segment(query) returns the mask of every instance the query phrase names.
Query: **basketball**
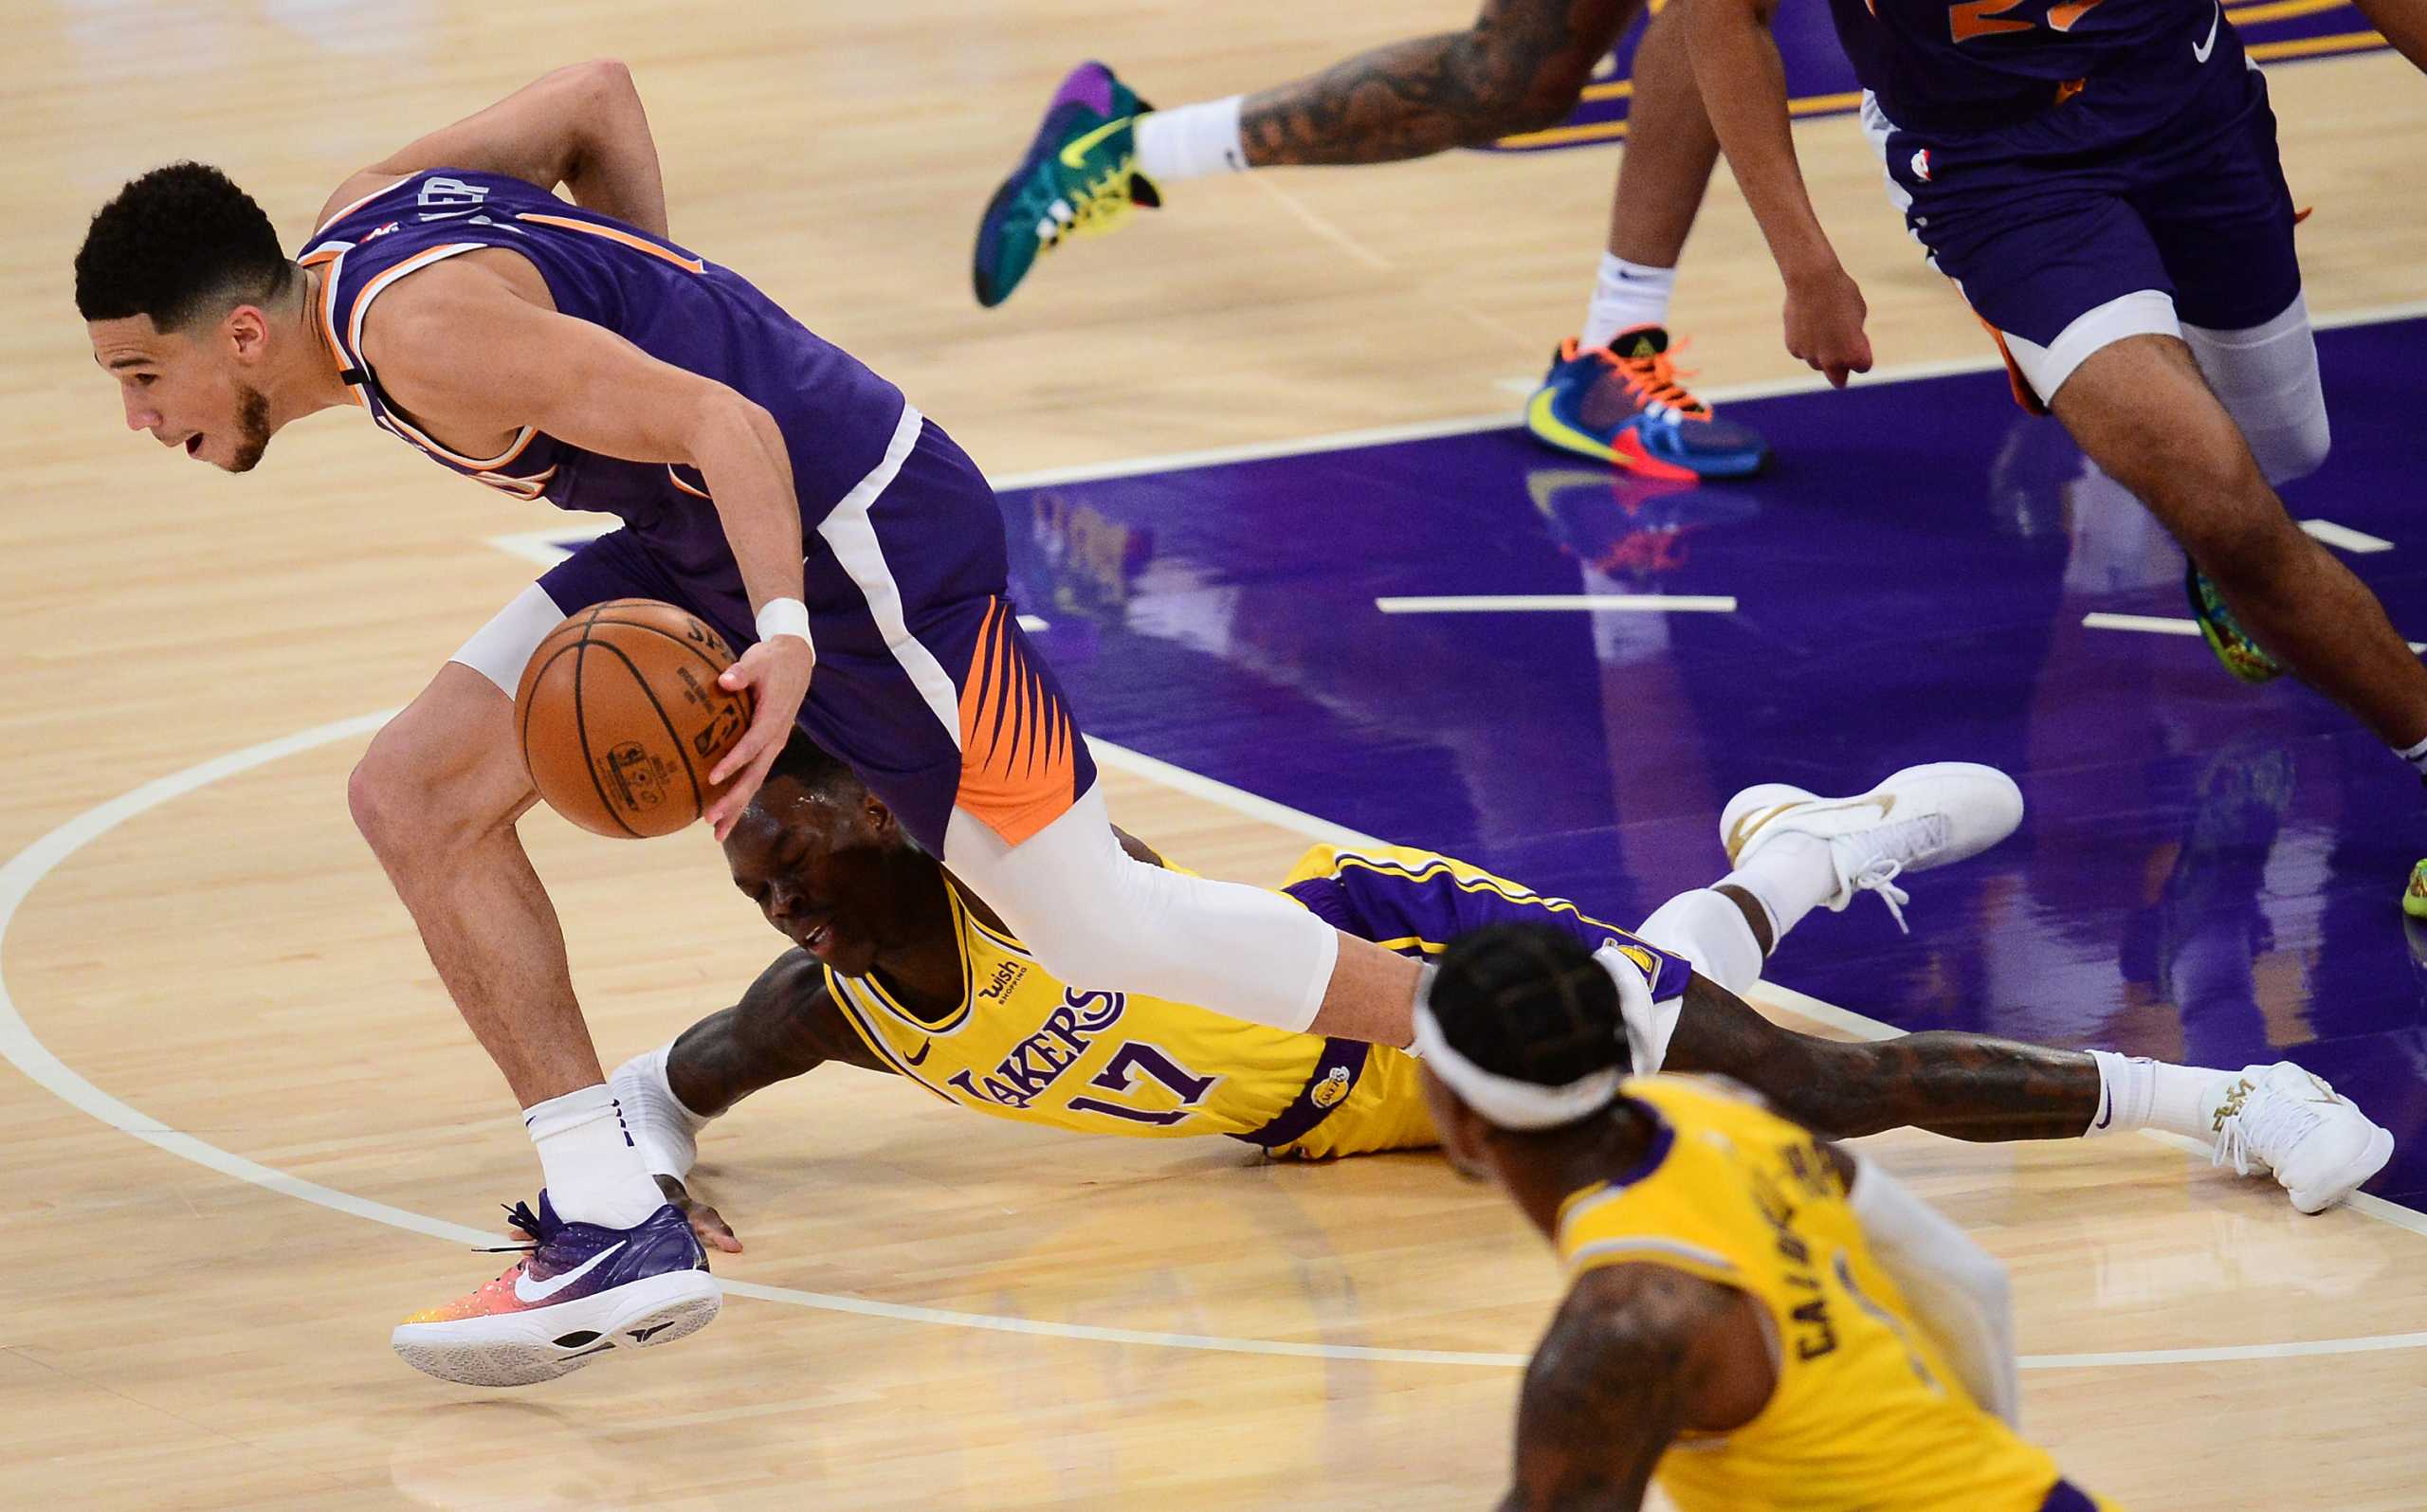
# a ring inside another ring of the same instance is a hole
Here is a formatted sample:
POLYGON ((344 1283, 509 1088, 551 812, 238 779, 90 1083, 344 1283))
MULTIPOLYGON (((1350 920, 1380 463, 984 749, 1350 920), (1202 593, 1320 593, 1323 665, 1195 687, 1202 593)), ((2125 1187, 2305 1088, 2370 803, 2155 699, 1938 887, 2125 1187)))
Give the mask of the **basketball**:
POLYGON ((736 660, 724 639, 703 622, 675 605, 648 599, 622 599, 596 605, 565 620, 537 647, 520 679, 516 707, 520 754, 539 795, 557 812, 582 829, 613 838, 645 838, 671 833, 697 820, 722 789, 710 786, 709 774, 738 742, 752 718, 753 697, 720 688, 717 679, 736 660))

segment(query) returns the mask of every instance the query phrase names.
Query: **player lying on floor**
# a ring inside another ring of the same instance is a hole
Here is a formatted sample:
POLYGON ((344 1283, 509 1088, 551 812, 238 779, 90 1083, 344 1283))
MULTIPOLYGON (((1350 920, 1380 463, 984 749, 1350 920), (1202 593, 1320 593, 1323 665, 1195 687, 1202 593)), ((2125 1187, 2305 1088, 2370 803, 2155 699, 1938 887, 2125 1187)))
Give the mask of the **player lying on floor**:
POLYGON ((1761 1107, 1724 1082, 1665 1075, 1628 1081, 1613 980, 1571 934, 1518 923, 1465 935, 1449 948, 1416 1019, 1425 1089, 1450 1160, 1461 1173, 1496 1183, 1558 1249, 1571 1287, 1528 1367, 1517 1419, 1514 1485, 1501 1509, 1638 1509, 1653 1477, 1682 1512, 1791 1506, 1807 1512, 2110 1512, 2014 1431, 2018 1404, 2008 1280, 2001 1266, 1879 1167, 1761 1107))
MULTIPOLYGON (((845 767, 796 736, 723 846, 735 883, 794 943, 739 1001, 617 1069, 611 1083, 645 1158, 712 1246, 739 1248, 729 1226, 683 1190, 699 1128, 745 1096, 831 1061, 900 1075, 958 1107, 1080 1130, 1156 1137, 1227 1135, 1278 1156, 1312 1158, 1434 1145, 1413 1056, 1395 1048, 1252 1026, 1192 1005, 1071 986, 1051 977, 845 767)), ((1865 889, 1902 904, 1894 878, 1971 856, 2013 831, 2023 807, 2013 781, 1990 767, 1942 762, 1901 771, 1860 799, 1832 801, 1777 783, 1745 790, 1722 813, 1722 836, 1736 868, 1711 886, 1672 897, 1633 932, 1451 858, 1397 847, 1315 847, 1293 867, 1281 891, 1340 928, 1412 956, 1437 956, 1449 939, 1494 922, 1547 922, 1580 939, 1617 984, 1633 1069, 1722 1072, 1771 1099, 1781 1112, 1834 1139, 1908 1125, 1980 1142, 2080 1137, 2151 1127, 2214 1139, 2218 1162, 2273 1173, 2305 1212, 2333 1206, 2388 1160, 2392 1139, 2324 1083, 2289 1062, 2227 1072, 1939 1030, 1860 1044, 1823 1040, 1778 1028, 1742 1001, 1778 940, 1815 907, 1841 910, 1865 889)))

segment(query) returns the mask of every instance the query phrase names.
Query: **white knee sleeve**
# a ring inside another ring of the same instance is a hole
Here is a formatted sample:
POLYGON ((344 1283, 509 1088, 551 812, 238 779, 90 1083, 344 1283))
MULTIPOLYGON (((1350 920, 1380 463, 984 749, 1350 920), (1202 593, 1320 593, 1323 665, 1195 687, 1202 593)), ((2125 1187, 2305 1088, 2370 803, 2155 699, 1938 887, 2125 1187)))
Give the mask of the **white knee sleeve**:
POLYGON ((2259 326, 2241 330, 2218 330, 2183 324, 2181 333, 2207 381, 2241 430, 2264 476, 2275 485, 2308 475, 2323 464, 2329 450, 2330 435, 2314 342, 2304 296, 2298 295, 2281 314, 2259 326))
POLYGON ((1190 876, 1136 861, 1120 848, 1099 789, 1090 789, 1071 809, 1018 846, 1007 846, 982 822, 956 808, 946 831, 946 865, 995 910, 1048 971, 1072 986, 1153 995, 1285 1029, 1303 1030, 1315 1019, 1335 965, 1340 942, 1332 927, 1277 892, 1190 876))
POLYGON ((1707 887, 1677 895, 1663 904, 1634 931, 1639 938, 1662 949, 1686 957, 1697 973, 1729 992, 1741 994, 1761 979, 1764 956, 1750 925, 1734 901, 1707 887))

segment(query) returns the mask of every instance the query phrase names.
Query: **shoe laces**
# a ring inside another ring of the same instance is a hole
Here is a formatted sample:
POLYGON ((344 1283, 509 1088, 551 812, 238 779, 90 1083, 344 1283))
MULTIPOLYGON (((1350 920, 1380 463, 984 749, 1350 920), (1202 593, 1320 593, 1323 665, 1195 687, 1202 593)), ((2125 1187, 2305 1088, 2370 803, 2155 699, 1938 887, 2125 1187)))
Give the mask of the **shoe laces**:
POLYGON ((1123 158, 1093 176, 1056 194, 1038 220, 1036 229, 1041 251, 1049 251, 1068 239, 1110 229, 1130 209, 1131 200, 1128 184, 1134 173, 1134 158, 1123 158))
POLYGON ((1595 351, 1623 381, 1631 396, 1647 405, 1655 404, 1685 415, 1706 416, 1709 409, 1679 380, 1695 375, 1694 371, 1676 368, 1672 357, 1688 343, 1681 337, 1667 351, 1642 355, 1623 355, 1607 346, 1595 351))
POLYGON ((2273 1165, 2265 1153, 2272 1149, 2279 1153, 2299 1141, 2323 1122, 2330 1099, 2288 1095, 2266 1088, 2254 1079, 2240 1110, 2221 1120, 2211 1162, 2218 1167, 2230 1163, 2237 1175, 2249 1175, 2254 1166, 2272 1171, 2273 1165))
POLYGON ((1904 917, 1903 907, 1910 902, 1909 893, 1894 884, 1893 880, 1904 868, 1905 863, 1899 859, 1884 855, 1874 855, 1845 879, 1849 889, 1874 892, 1886 905, 1901 933, 1909 934, 1909 928, 1904 917))
MULTIPOLYGON (((1887 906, 1901 933, 1910 934, 1902 908, 1911 901, 1908 892, 1893 884, 1912 855, 1924 853, 1945 843, 1946 820, 1942 814, 1929 814, 1920 818, 1891 823, 1862 834, 1869 855, 1852 865, 1841 865, 1841 879, 1848 891, 1870 891, 1876 893, 1887 906)), ((1833 845, 1833 858, 1839 854, 1833 845)))
POLYGON ((477 1252, 491 1253, 519 1253, 531 1255, 552 1239, 562 1224, 547 1225, 528 1203, 519 1201, 510 1205, 501 1205, 507 1213, 511 1229, 529 1236, 530 1243, 480 1247, 477 1252))

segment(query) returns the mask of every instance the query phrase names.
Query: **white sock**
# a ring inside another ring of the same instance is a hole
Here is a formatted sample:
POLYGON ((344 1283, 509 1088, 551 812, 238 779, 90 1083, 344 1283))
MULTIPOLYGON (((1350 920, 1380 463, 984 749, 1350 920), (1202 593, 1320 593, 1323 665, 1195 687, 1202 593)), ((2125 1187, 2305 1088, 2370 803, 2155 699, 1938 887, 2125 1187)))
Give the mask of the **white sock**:
POLYGON ((1605 345, 1621 331, 1640 325, 1665 325, 1677 269, 1656 268, 1632 263, 1604 252, 1578 344, 1585 351, 1605 345))
POLYGON ((626 1062, 612 1074, 609 1085, 648 1171, 684 1179, 696 1158, 696 1135, 711 1120, 685 1106, 671 1086, 666 1068, 673 1045, 672 1041, 626 1062))
POLYGON ((1737 886, 1757 899, 1770 920, 1773 950, 1806 914, 1836 895, 1840 885, 1829 840, 1789 829, 1765 841, 1749 860, 1714 884, 1737 886))
POLYGON ((1698 974, 1729 992, 1742 994, 1760 979, 1765 959, 1754 931, 1736 902, 1706 887, 1677 895, 1661 905, 1634 932, 1640 939, 1685 957, 1698 974))
POLYGON ((1137 169, 1158 184, 1219 174, 1248 170, 1241 135, 1242 94, 1222 100, 1147 113, 1138 118, 1135 129, 1137 169))
POLYGON ((608 1086, 602 1082, 523 1109, 524 1122, 540 1157, 551 1205, 560 1218, 626 1230, 643 1224, 666 1200, 645 1167, 608 1086))
POLYGON ((2416 745, 2405 749, 2397 748, 2396 754, 2409 763, 2424 776, 2427 776, 2427 740, 2422 740, 2416 745))
POLYGON ((2085 1138, 2150 1128, 2205 1140, 2217 1138, 2216 1114, 2240 1072, 2184 1066, 2095 1049, 2089 1051, 2101 1073, 2101 1102, 2085 1138))

